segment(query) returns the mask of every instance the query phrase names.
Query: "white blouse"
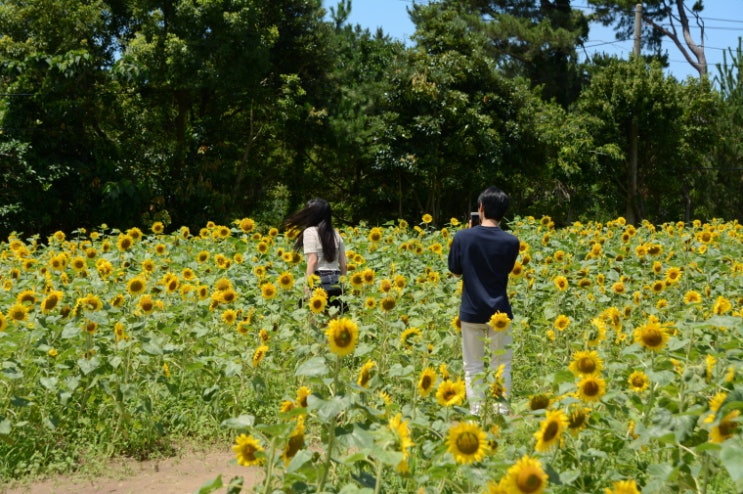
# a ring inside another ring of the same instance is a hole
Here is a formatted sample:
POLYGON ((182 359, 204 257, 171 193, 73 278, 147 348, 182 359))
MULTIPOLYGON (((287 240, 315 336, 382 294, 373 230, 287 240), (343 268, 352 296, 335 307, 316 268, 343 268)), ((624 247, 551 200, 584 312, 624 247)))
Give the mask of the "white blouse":
POLYGON ((325 259, 322 246, 319 235, 318 229, 315 225, 305 229, 303 233, 303 238, 304 254, 316 253, 318 258, 316 270, 328 270, 333 271, 340 270, 339 262, 340 254, 346 252, 342 238, 337 231, 335 232, 337 251, 336 258, 330 262, 325 259))

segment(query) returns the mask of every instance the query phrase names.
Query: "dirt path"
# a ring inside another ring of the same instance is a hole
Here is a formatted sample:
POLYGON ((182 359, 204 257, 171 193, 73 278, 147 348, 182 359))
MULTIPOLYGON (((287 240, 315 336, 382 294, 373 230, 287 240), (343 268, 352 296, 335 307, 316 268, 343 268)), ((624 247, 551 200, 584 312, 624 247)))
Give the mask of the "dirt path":
MULTIPOLYGON (((95 477, 78 475, 54 477, 37 482, 0 487, 0 493, 5 494, 187 494, 194 494, 203 486, 221 474, 222 481, 226 486, 234 476, 243 476, 243 493, 251 492, 252 487, 259 482, 263 474, 261 469, 241 466, 231 463, 235 456, 231 450, 194 451, 172 458, 140 462, 129 460, 113 462, 106 468, 106 472, 95 477)), ((224 487, 214 492, 221 494, 227 492, 224 487)))

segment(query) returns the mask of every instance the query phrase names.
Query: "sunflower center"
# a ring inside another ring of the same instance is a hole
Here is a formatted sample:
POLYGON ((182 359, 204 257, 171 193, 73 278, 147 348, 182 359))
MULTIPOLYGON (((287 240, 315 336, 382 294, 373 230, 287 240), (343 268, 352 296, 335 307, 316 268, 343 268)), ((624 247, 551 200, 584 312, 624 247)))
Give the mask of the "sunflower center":
POLYGON ((721 436, 726 438, 732 436, 737 429, 737 423, 732 421, 727 420, 723 420, 719 426, 719 431, 721 436))
POLYGON ((462 453, 466 455, 473 455, 479 450, 480 444, 479 437, 475 433, 467 431, 460 434, 457 438, 456 442, 458 450, 462 453))
POLYGON ((451 390, 446 390, 443 394, 444 399, 445 401, 449 401, 450 400, 456 396, 456 392, 455 391, 450 389, 451 390))
POLYGON ((644 334, 642 338, 646 345, 650 347, 655 347, 659 346, 662 342, 662 335, 657 329, 653 328, 647 330, 644 334))
POLYGON ((427 375, 422 378, 421 383, 421 387, 425 390, 430 388, 432 384, 432 379, 427 375))
POLYGON ((599 392, 599 386, 597 382, 593 381, 589 381, 585 383, 583 387, 583 391, 586 396, 596 396, 599 392))
POLYGON ((559 431, 559 424, 555 421, 551 421, 546 425, 543 435, 543 441, 548 442, 554 439, 557 435, 559 431))
POLYGON ((343 348, 347 347, 350 343, 352 339, 350 332, 346 329, 343 329, 336 334, 334 339, 335 343, 338 347, 343 348))
POLYGON ((241 451, 243 458, 244 458, 249 461, 253 461, 256 459, 255 455, 256 449, 253 445, 249 444, 244 444, 241 451))
POLYGON ((577 411, 570 415, 569 421, 569 427, 573 429, 581 427, 584 423, 586 418, 584 413, 577 411))
POLYGON ((543 480, 537 473, 537 472, 527 469, 520 472, 516 480, 517 488, 518 486, 520 492, 527 493, 534 493, 539 491, 543 486, 543 480))
POLYGON ((588 357, 584 357, 579 360, 578 366, 582 373, 589 374, 593 374, 596 370, 596 362, 592 359, 588 357))

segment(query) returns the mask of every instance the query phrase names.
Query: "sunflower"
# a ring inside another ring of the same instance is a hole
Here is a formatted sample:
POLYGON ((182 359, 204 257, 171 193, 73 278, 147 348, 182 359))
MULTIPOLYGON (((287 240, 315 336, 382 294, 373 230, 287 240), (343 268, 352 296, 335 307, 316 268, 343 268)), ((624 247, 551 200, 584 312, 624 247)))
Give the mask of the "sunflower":
POLYGON ((573 406, 568 413, 568 430, 574 435, 587 426, 589 417, 590 409, 582 406, 573 406))
POLYGON ((319 295, 315 294, 309 299, 308 304, 311 312, 317 314, 322 313, 325 309, 327 302, 327 295, 319 295))
POLYGON ((210 257, 210 253, 208 251, 204 250, 198 253, 196 257, 196 261, 199 263, 203 263, 207 262, 210 257))
POLYGON ((299 407, 306 408, 308 403, 307 402, 308 397, 313 393, 310 388, 306 386, 303 386, 297 389, 296 402, 299 407))
POLYGON ((79 272, 77 273, 83 272, 86 268, 86 261, 84 257, 80 256, 76 256, 71 260, 70 264, 74 271, 79 272))
POLYGON ((91 335, 95 333, 97 333, 96 332, 98 328, 98 323, 88 320, 86 320, 83 324, 82 326, 84 331, 91 335))
POLYGON ((529 408, 533 411, 547 409, 550 405, 552 401, 548 395, 541 393, 533 395, 529 398, 529 408))
POLYGON ((255 227, 255 222, 253 219, 249 218, 244 218, 240 220, 239 219, 238 226, 244 233, 250 233, 255 227))
POLYGON ((554 278, 553 282, 558 289, 558 290, 563 291, 567 290, 567 289, 569 285, 567 278, 561 275, 554 278))
POLYGON ((641 392, 649 388, 649 378, 644 372, 640 371, 635 371, 631 373, 628 379, 628 382, 631 390, 635 392, 641 392))
POLYGON ((232 309, 227 309, 222 313, 221 317, 222 321, 228 325, 233 325, 236 321, 238 316, 238 312, 236 310, 232 309))
POLYGON ((496 331, 502 331, 506 330, 510 326, 511 320, 508 315, 502 312, 496 311, 491 317, 488 323, 491 328, 496 331))
POLYGON ((294 456, 305 446, 305 436, 304 417, 300 415, 297 419, 296 426, 290 435, 281 457, 285 463, 289 463, 294 456))
POLYGON ((359 372, 359 375, 357 380, 357 384, 362 387, 367 388, 372 375, 372 371, 376 366, 376 362, 372 360, 368 360, 362 367, 359 372))
POLYGON ((658 294, 662 292, 665 288, 667 284, 663 281, 655 281, 650 287, 653 293, 658 294))
POLYGON ((740 410, 733 410, 722 418, 717 425, 713 426, 710 432, 710 442, 718 444, 721 443, 730 438, 735 434, 738 429, 738 423, 737 419, 741 413, 740 410))
POLYGON ((148 314, 152 313, 155 307, 155 303, 149 294, 145 294, 140 297, 138 302, 138 306, 144 314, 148 314))
POLYGON ((8 309, 7 318, 13 321, 23 321, 26 319, 29 309, 29 307, 23 304, 16 303, 8 309))
POLYGON ((134 227, 127 230, 126 233, 129 236, 135 241, 141 239, 143 236, 143 232, 138 227, 134 227))
POLYGON ((432 223, 433 219, 431 215, 426 213, 422 217, 422 222, 426 224, 432 223))
POLYGON ((491 396, 497 400, 505 399, 508 391, 503 374, 505 367, 502 363, 496 371, 493 377, 493 381, 489 385, 491 396))
POLYGON ((143 271, 147 273, 153 273, 155 270, 156 266, 154 262, 150 259, 146 259, 141 262, 141 263, 143 271))
POLYGON ((586 402, 596 402, 600 400, 605 393, 606 389, 606 383, 604 379, 594 375, 587 375, 577 384, 578 390, 576 394, 578 398, 586 402))
POLYGON ((471 422, 464 422, 451 426, 449 430, 447 439, 448 451, 453 455, 456 462, 460 464, 467 464, 482 461, 489 450, 486 433, 482 430, 478 424, 471 422))
POLYGON ((233 288, 229 288, 219 292, 219 303, 229 304, 235 301, 238 297, 237 293, 233 288))
POLYGON ((283 289, 288 290, 293 288, 295 281, 293 275, 289 272, 284 272, 279 275, 278 280, 277 279, 279 286, 283 289))
POLYGON ((684 303, 688 305, 691 304, 695 304, 700 303, 702 299, 701 295, 697 292, 693 290, 690 290, 685 293, 684 298, 684 303))
POLYGON ((388 296, 389 297, 385 297, 380 300, 380 307, 384 312, 388 312, 394 309, 394 308, 396 304, 395 298, 388 296))
POLYGON ((132 247, 134 243, 134 239, 132 236, 125 234, 120 234, 118 238, 116 243, 117 247, 120 251, 128 251, 132 247))
MULTIPOLYGON (((271 339, 271 335, 269 335, 267 330, 265 329, 261 329, 258 333, 258 338, 264 343, 268 343, 268 339, 269 341, 271 339)), ((248 322, 250 321, 246 321, 244 322, 248 322)))
POLYGON ((244 466, 260 465, 263 461, 263 453, 264 449, 260 444, 258 440, 251 436, 240 434, 236 439, 236 443, 231 447, 236 454, 236 459, 238 464, 244 466))
POLYGON ((665 272, 665 280, 670 284, 675 284, 681 279, 682 273, 681 269, 677 267, 670 267, 665 272))
POLYGON ((400 341, 402 346, 409 348, 413 346, 415 340, 420 342, 421 336, 421 332, 419 328, 415 327, 410 327, 403 331, 400 337, 400 341))
POLYGON ((114 333, 116 342, 123 341, 128 341, 129 337, 126 332, 125 327, 123 323, 119 321, 114 326, 114 333))
POLYGON ((8 322, 7 321, 6 316, 2 313, 0 311, 0 332, 3 332, 7 327, 8 322))
POLYGON ((569 369, 577 376, 591 375, 600 373, 603 368, 603 362, 596 351, 578 351, 573 356, 573 360, 569 366, 569 369))
POLYGON ((437 380, 437 376, 435 371, 432 367, 428 367, 423 370, 419 378, 418 383, 418 391, 421 396, 424 397, 428 396, 432 390, 437 380))
POLYGON ((626 292, 626 287, 622 281, 618 281, 614 283, 613 283, 611 288, 614 293, 618 294, 622 294, 626 292))
POLYGON ((664 348, 669 339, 669 335, 666 331, 665 327, 655 320, 652 320, 647 323, 639 327, 634 330, 634 341, 647 349, 657 352, 664 348))
POLYGON ((366 297, 364 301, 364 305, 365 309, 370 310, 376 308, 377 302, 375 298, 371 297, 366 297))
POLYGON ((560 444, 562 435, 567 428, 570 420, 562 410, 547 410, 545 418, 540 427, 540 430, 533 435, 537 440, 535 450, 543 453, 549 451, 560 444))
POLYGON ((402 415, 399 413, 389 420, 388 425, 395 438, 395 444, 399 449, 402 454, 403 458, 397 466, 398 472, 407 473, 408 469, 407 460, 409 456, 409 450, 414 444, 412 440, 410 430, 407 422, 402 420, 402 415))
POLYGON ((269 300, 273 299, 276 295, 277 291, 275 285, 269 282, 261 285, 260 287, 262 296, 264 299, 269 300))
POLYGON ((442 406, 448 406, 461 405, 464 401, 466 393, 465 383, 461 380, 454 381, 448 380, 443 380, 439 385, 436 392, 437 403, 442 406))
POLYGON ((55 309, 61 301, 63 297, 63 292, 54 290, 50 291, 42 301, 41 306, 42 313, 48 313, 55 309))
POLYGON ((605 494, 641 494, 636 484, 636 481, 632 479, 628 480, 616 481, 612 483, 612 488, 605 488, 605 494))
POLYGON ((364 277, 362 272, 355 272, 350 276, 349 283, 350 283, 352 288, 358 290, 362 288, 364 284, 364 277))
POLYGON ((136 276, 128 281, 126 286, 127 292, 131 295, 138 295, 144 292, 146 287, 146 279, 142 276, 136 276))
POLYGON ((732 309, 732 305, 730 301, 726 297, 722 296, 718 296, 713 306, 713 313, 717 315, 722 315, 728 312, 732 309))
POLYGON ((332 319, 325 332, 329 343, 331 352, 341 357, 351 354, 354 350, 358 341, 359 333, 358 325, 348 318, 332 319))
POLYGON ((375 272, 370 268, 368 268, 361 272, 361 275, 363 279, 364 284, 368 285, 373 284, 375 277, 375 272))
POLYGON ((513 494, 540 494, 544 492, 548 484, 548 476, 543 469, 541 463, 538 459, 527 456, 523 456, 516 464, 509 468, 503 481, 506 492, 513 494))
POLYGON ((267 353, 270 348, 266 345, 262 345, 255 349, 252 359, 252 363, 253 367, 258 367, 261 362, 267 353))
POLYGON ((555 329, 559 330, 560 331, 564 331, 569 326, 570 322, 571 322, 569 317, 561 314, 556 318, 553 324, 555 329))

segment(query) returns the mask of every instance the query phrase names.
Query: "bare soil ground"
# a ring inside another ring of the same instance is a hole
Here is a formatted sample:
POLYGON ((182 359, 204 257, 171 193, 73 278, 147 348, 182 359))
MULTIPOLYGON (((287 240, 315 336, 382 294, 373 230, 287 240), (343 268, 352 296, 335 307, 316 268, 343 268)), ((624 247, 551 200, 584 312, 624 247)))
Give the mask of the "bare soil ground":
MULTIPOLYGON (((18 483, 7 486, 0 486, 0 493, 6 494, 193 494, 220 475, 225 486, 236 476, 243 476, 243 493, 252 492, 252 488, 262 479, 263 473, 260 468, 239 466, 233 462, 234 453, 229 448, 218 450, 190 451, 182 453, 177 457, 139 462, 130 459, 116 460, 107 463, 101 474, 76 474, 65 476, 55 476, 42 480, 18 483)), ((228 490, 224 487, 213 492, 224 493, 228 490)))

